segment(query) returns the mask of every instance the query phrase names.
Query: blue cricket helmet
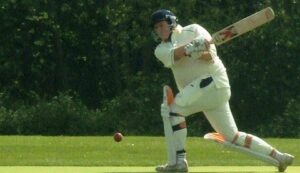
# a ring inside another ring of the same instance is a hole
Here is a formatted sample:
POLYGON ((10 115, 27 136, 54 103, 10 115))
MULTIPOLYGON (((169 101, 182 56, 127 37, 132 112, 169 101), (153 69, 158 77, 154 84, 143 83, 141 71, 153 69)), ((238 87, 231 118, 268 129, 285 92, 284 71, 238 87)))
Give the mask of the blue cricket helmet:
POLYGON ((167 21, 167 22, 170 26, 171 29, 174 29, 177 25, 177 21, 178 21, 176 16, 171 11, 164 9, 160 9, 156 11, 151 15, 151 22, 150 26, 153 28, 155 24, 161 21, 167 21))

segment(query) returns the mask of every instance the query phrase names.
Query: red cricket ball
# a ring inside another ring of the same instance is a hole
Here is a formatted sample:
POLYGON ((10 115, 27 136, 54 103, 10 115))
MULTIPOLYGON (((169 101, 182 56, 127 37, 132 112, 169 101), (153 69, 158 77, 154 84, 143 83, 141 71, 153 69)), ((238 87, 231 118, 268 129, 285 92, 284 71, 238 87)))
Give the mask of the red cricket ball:
POLYGON ((120 142, 123 138, 123 136, 120 132, 116 132, 118 133, 115 133, 113 137, 116 142, 120 142))

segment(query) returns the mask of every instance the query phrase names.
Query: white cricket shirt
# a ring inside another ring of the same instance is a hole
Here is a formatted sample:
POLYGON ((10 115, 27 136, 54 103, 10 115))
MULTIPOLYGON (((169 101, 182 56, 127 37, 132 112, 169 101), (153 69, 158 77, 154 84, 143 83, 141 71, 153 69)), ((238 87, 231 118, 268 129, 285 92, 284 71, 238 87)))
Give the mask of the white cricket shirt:
POLYGON ((197 37, 202 36, 206 39, 210 41, 211 36, 206 29, 197 24, 192 24, 184 27, 181 27, 179 24, 173 31, 171 37, 171 41, 167 42, 162 42, 156 47, 155 51, 155 55, 164 65, 166 67, 171 69, 173 73, 178 89, 181 90, 186 86, 193 81, 198 78, 206 78, 210 76, 212 77, 215 83, 217 88, 230 87, 229 81, 227 76, 226 69, 217 54, 216 47, 212 44, 210 48, 210 52, 213 59, 213 63, 198 59, 193 59, 189 57, 184 57, 174 63, 174 50, 179 47, 183 46, 189 43, 197 37))

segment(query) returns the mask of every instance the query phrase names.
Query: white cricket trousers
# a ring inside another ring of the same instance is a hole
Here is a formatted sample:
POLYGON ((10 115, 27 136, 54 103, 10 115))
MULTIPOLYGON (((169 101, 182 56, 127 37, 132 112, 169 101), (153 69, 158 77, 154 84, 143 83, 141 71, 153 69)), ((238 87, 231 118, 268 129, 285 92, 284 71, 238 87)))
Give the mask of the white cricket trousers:
MULTIPOLYGON (((180 92, 176 95, 174 104, 171 107, 171 111, 186 116, 199 112, 203 112, 213 128, 217 132, 223 135, 227 141, 232 141, 235 135, 238 131, 236 124, 230 109, 229 103, 229 99, 231 95, 230 88, 217 88, 213 80, 209 85, 203 88, 197 87, 200 85, 190 85, 186 87, 180 92), (182 106, 178 104, 181 98, 186 96, 191 97, 195 97, 196 94, 198 94, 197 98, 191 104, 182 106)), ((179 117, 178 121, 182 121, 179 117)))
MULTIPOLYGON (((283 155, 277 150, 276 150, 270 145, 261 139, 255 136, 247 134, 243 132, 239 132, 234 119, 229 105, 229 101, 231 94, 230 88, 217 88, 213 80, 207 87, 200 88, 198 84, 199 80, 196 80, 187 86, 181 91, 177 94, 175 98, 175 102, 171 106, 171 111, 186 116, 199 112, 203 112, 213 128, 217 132, 222 135, 225 139, 227 141, 236 143, 242 146, 248 145, 253 151, 267 155, 274 155, 273 152, 275 152, 275 157, 277 157, 276 155, 283 155), (183 106, 179 105, 183 103, 192 97, 193 102, 189 102, 183 106), (250 137, 251 142, 247 141, 250 137)), ((183 121, 185 121, 185 117, 173 117, 171 124, 177 124, 183 121)))

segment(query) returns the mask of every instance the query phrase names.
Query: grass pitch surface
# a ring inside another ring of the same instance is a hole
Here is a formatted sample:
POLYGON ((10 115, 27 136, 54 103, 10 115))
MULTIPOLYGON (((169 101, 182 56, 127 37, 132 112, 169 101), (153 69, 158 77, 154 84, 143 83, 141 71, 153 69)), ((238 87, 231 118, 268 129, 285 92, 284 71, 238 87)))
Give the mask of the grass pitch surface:
MULTIPOLYGON (((49 167, 43 166, 45 167, 37 166, 34 167, 30 166, 25 166, 18 167, 0 167, 0 172, 3 173, 151 173, 155 172, 153 167, 49 167)), ((190 167, 189 170, 190 173, 276 173, 275 167, 265 166, 205 166, 199 167, 190 167)), ((294 166, 287 169, 286 173, 300 173, 300 166, 294 166)))
MULTIPOLYGON (((138 172, 154 172, 155 165, 166 163, 166 157, 165 142, 163 137, 145 137, 125 136, 124 140, 118 143, 113 141, 112 136, 76 137, 66 137, 62 136, 56 137, 30 136, 0 136, 0 173, 90 173, 129 172, 133 173, 138 172)), ((276 168, 265 164, 248 156, 232 151, 227 150, 219 145, 212 142, 203 140, 202 137, 189 137, 187 143, 188 158, 190 167, 190 172, 227 172, 241 172, 245 173, 264 172, 276 172, 276 168)), ((281 151, 291 153, 296 157, 293 166, 288 168, 287 173, 300 173, 300 161, 296 159, 300 157, 300 152, 299 147, 300 139, 279 139, 269 138, 265 140, 281 151)))

